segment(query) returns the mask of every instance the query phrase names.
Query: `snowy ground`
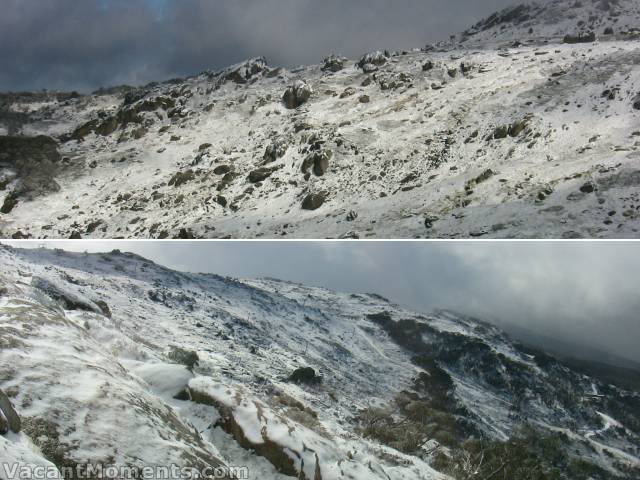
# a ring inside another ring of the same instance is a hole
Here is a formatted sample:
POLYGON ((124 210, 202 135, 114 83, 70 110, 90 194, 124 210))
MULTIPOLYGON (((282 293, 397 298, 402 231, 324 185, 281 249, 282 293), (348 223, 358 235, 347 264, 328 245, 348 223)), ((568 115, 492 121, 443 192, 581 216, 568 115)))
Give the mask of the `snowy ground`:
MULTIPOLYGON (((356 417, 364 407, 389 405, 402 389, 411 391, 413 380, 423 370, 412 363, 412 356, 366 316, 386 310, 396 319, 413 319, 442 332, 484 343, 531 377, 531 388, 541 384, 551 399, 530 398, 524 411, 529 418, 568 432, 600 449, 599 464, 615 471, 615 462, 638 465, 637 434, 612 420, 618 416, 600 405, 580 404, 570 411, 554 401, 554 385, 545 383, 552 373, 538 369, 498 330, 448 311, 426 316, 407 311, 376 296, 345 294, 274 280, 241 280, 171 271, 133 255, 117 253, 88 255, 44 250, 15 250, 0 246, 0 387, 10 396, 24 423, 22 436, 0 437, 0 449, 26 463, 46 463, 46 457, 60 466, 94 462, 141 466, 173 463, 199 468, 204 464, 250 467, 251 478, 284 478, 283 458, 312 479, 318 467, 323 478, 442 479, 429 465, 429 455, 407 455, 360 434, 356 417), (299 366, 312 366, 322 377, 322 384, 305 386, 288 382, 287 377, 299 366), (199 364, 191 371, 171 357, 174 346, 197 352, 199 364), (242 441, 220 426, 223 418, 232 419, 245 437, 242 441), (52 299, 51 284, 82 308, 52 299), (188 387, 192 401, 173 398, 188 387), (111 317, 99 305, 107 304, 111 317)), ((520 420, 514 414, 514 397, 491 386, 470 370, 451 367, 456 400, 490 437, 505 439, 520 420)), ((578 397, 606 387, 593 378, 569 375, 567 370, 562 382, 570 382, 578 397)))
MULTIPOLYGON (((163 108, 143 113, 142 123, 130 124, 105 137, 91 132, 83 141, 70 140, 60 146, 63 161, 56 179, 62 190, 30 201, 22 201, 8 214, 0 216, 0 229, 7 237, 17 234, 39 238, 97 237, 136 238, 178 237, 180 233, 207 238, 413 238, 637 238, 640 226, 640 112, 632 107, 640 89, 640 42, 631 32, 640 12, 637 2, 620 2, 615 11, 603 12, 595 1, 576 9, 573 1, 564 0, 525 23, 500 25, 483 30, 454 45, 440 45, 434 50, 393 54, 375 73, 364 73, 351 59, 336 73, 321 71, 321 64, 292 71, 267 68, 241 85, 225 77, 229 71, 198 75, 179 84, 164 84, 149 90, 146 98, 171 98, 178 106, 171 119, 163 108), (297 109, 287 110, 281 100, 287 86, 304 79, 314 90, 310 99, 297 109), (322 177, 300 171, 304 160, 314 148, 333 152, 326 172, 322 177), (573 32, 582 19, 598 33, 597 42, 563 45, 559 32, 573 32), (274 141, 283 141, 287 153, 264 166, 264 152, 274 141), (303 199, 311 193, 323 193, 327 198, 317 211, 302 210, 303 199), (253 184, 247 176, 262 166, 275 169, 266 179, 253 184), (504 138, 492 139, 498 129, 514 125, 521 127, 504 138), (186 174, 183 185, 169 185, 177 173, 186 174), (615 26, 615 35, 601 34, 607 25, 615 26), (429 61, 434 68, 422 70, 429 61)), ((23 134, 62 135, 93 119, 114 114, 122 103, 122 95, 112 94, 34 105, 14 104, 14 110, 32 111, 34 122, 23 126, 23 134)))

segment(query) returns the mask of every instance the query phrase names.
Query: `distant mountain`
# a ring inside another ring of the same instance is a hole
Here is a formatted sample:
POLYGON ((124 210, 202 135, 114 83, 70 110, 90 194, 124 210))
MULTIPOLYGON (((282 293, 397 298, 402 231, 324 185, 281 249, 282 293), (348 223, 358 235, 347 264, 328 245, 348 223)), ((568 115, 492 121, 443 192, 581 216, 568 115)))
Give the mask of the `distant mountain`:
POLYGON ((499 326, 508 332, 513 338, 528 344, 539 347, 546 351, 554 354, 560 358, 568 359, 573 358, 585 361, 592 361, 597 358, 599 363, 607 364, 614 367, 621 367, 627 369, 634 370, 640 373, 640 363, 634 361, 630 359, 623 357, 589 346, 573 344, 560 339, 532 332, 528 329, 515 325, 500 322, 499 326))
POLYGON ((7 94, 0 97, 0 234, 17 238, 319 238, 415 238, 637 238, 639 229, 640 135, 639 3, 634 0, 559 0, 513 7, 491 15, 453 41, 404 52, 372 52, 354 60, 332 55, 316 65, 288 71, 257 58, 217 71, 139 88, 119 87, 84 95, 51 92, 7 94))
POLYGON ((174 464, 199 469, 206 465, 250 467, 250 478, 392 479, 483 478, 499 468, 501 478, 590 479, 633 479, 639 474, 640 392, 626 390, 574 369, 545 353, 514 343, 500 329, 477 319, 443 310, 426 315, 408 311, 378 296, 340 293, 274 280, 239 280, 217 276, 175 272, 137 256, 116 251, 105 254, 74 254, 58 250, 20 250, 2 246, 0 252, 0 390, 8 396, 22 422, 22 433, 0 436, 2 455, 29 463, 75 468, 86 462, 135 466, 174 464))

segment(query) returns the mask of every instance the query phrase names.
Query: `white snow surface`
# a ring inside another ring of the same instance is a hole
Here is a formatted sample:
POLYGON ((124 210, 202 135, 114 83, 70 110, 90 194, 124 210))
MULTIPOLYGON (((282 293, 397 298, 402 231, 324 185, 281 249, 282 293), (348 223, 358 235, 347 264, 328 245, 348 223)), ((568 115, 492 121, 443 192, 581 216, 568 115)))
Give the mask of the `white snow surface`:
MULTIPOLYGON (((319 64, 290 71, 266 66, 261 58, 217 73, 207 72, 181 81, 148 88, 145 99, 170 98, 178 104, 175 116, 162 109, 142 113, 142 124, 131 124, 107 136, 90 134, 82 141, 69 140, 59 145, 64 161, 56 178, 61 191, 28 201, 22 201, 8 214, 0 216, 0 229, 7 236, 18 234, 35 238, 67 238, 73 234, 94 238, 179 238, 181 229, 201 238, 414 238, 637 238, 640 225, 640 111, 632 108, 640 89, 640 40, 631 27, 640 25, 640 4, 634 0, 613 2, 557 0, 530 9, 527 21, 502 23, 460 38, 461 42, 394 54, 373 74, 366 74, 350 59, 339 73, 323 72, 319 64), (287 110, 281 100, 286 87, 304 79, 314 90, 310 99, 297 109, 287 110), (325 175, 305 177, 301 169, 304 160, 315 147, 333 152, 325 175), (593 30, 599 35, 594 43, 563 44, 562 35, 581 30, 593 30), (315 212, 301 209, 302 201, 308 194, 326 192, 326 202, 315 212), (512 137, 491 139, 497 128, 524 122, 525 130, 512 137), (287 147, 284 155, 265 165, 266 148, 279 141, 287 147), (239 69, 244 79, 252 65, 264 70, 240 84, 229 79, 229 73, 239 69), (274 168, 269 178, 254 184, 247 177, 259 167, 274 168), (182 186, 168 185, 177 173, 194 173, 182 186), (131 137, 142 125, 147 132, 139 138, 131 137), (602 35, 608 25, 615 29, 615 35, 602 35), (229 169, 237 175, 222 179, 229 169), (422 70, 429 61, 434 68, 422 70)), ((22 107, 36 119, 23 127, 23 134, 60 136, 93 119, 114 114, 122 106, 123 94, 112 93, 22 107)))
MULTIPOLYGON (((268 439, 289 456, 299 470, 303 466, 308 479, 314 476, 317 455, 323 479, 436 479, 445 477, 431 468, 427 458, 405 454, 358 434, 356 417, 363 408, 392 403, 400 391, 412 389, 413 380, 423 371, 412 362, 412 354, 395 343, 368 315, 385 311, 397 319, 413 319, 439 331, 477 340, 544 382, 544 375, 498 329, 446 310, 427 315, 409 311, 375 295, 347 294, 270 279, 240 280, 208 274, 188 274, 170 270, 130 253, 84 254, 42 249, 22 250, 0 246, 0 312, 0 387, 9 394, 25 425, 24 434, 39 432, 31 440, 42 449, 42 454, 8 436, 0 439, 13 456, 26 449, 32 452, 21 462, 45 461, 54 443, 66 463, 97 462, 139 466, 175 464, 198 468, 205 464, 249 467, 251 478, 284 479, 266 458, 253 454, 220 428, 221 408, 229 410, 247 439, 257 445, 268 439), (43 278, 87 302, 105 301, 113 314, 111 318, 91 311, 67 310, 31 284, 32 278, 43 278), (299 366, 312 366, 322 377, 321 385, 295 385, 286 379, 299 366), (177 347, 197 352, 199 361, 192 371, 171 361, 168 352, 177 347), (173 398, 188 386, 190 391, 204 393, 216 400, 216 406, 173 398), (299 405, 316 417, 301 413, 299 405)), ((452 372, 456 400, 488 435, 500 439, 508 438, 517 421, 512 415, 514 399, 493 389, 467 372, 452 372)), ((623 437, 609 436, 617 423, 601 408, 589 430, 609 425, 597 440, 620 461, 635 465, 637 459, 623 437)), ((533 398, 528 414, 554 428, 567 429, 576 422, 562 409, 533 398)), ((596 380, 586 377, 576 388, 589 395, 596 380)))

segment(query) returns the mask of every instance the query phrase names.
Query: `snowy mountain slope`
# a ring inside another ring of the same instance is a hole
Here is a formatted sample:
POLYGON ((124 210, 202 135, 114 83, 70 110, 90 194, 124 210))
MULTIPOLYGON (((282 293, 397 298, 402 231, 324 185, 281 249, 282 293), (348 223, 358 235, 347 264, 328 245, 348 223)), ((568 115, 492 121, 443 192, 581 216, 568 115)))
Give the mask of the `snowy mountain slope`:
POLYGON ((32 454, 41 462, 52 461, 59 467, 95 462, 133 466, 176 464, 199 469, 203 463, 232 467, 249 466, 252 478, 317 478, 445 478, 442 462, 470 437, 498 443, 515 435, 527 423, 545 432, 563 431, 563 448, 605 472, 600 478, 632 478, 639 466, 640 396, 574 372, 543 353, 523 348, 491 325, 447 311, 424 315, 409 311, 373 295, 342 294, 275 280, 242 280, 172 271, 130 254, 116 253, 88 255, 44 250, 22 250, 0 247, 1 276, 0 293, 0 388, 9 395, 23 421, 22 437, 0 437, 11 455, 18 455, 31 440, 37 447, 32 454))
POLYGON ((57 138, 58 154, 45 141, 0 139, 0 212, 0 230, 6 237, 65 238, 306 237, 441 237, 517 237, 590 238, 637 237, 639 224, 640 72, 640 44, 631 30, 640 9, 636 1, 596 2, 551 1, 515 16, 504 13, 469 30, 460 42, 417 51, 370 55, 359 62, 330 56, 323 64, 291 70, 269 67, 264 59, 254 59, 221 71, 139 89, 113 89, 86 96, 43 94, 3 96, 6 111, 0 124, 24 136, 47 135, 57 138), (597 40, 589 43, 567 44, 557 34, 576 31, 568 25, 581 21, 599 31, 597 40), (524 41, 530 27, 547 41, 524 41), (287 87, 306 81, 301 99, 287 87), (615 24, 615 35, 602 35, 599 28, 615 24))
POLYGON ((497 12, 462 33, 462 43, 477 44, 491 42, 519 42, 534 43, 556 41, 562 41, 568 35, 576 37, 594 32, 599 38, 625 38, 637 36, 640 32, 640 5, 634 0, 550 0, 546 1, 521 3, 497 12))

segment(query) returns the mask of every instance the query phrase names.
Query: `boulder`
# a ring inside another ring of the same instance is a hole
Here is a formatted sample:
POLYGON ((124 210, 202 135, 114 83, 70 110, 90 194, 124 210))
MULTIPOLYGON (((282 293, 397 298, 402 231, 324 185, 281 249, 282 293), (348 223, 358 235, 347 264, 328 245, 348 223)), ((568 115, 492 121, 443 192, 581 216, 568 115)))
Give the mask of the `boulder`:
POLYGON ((294 383, 301 384, 317 384, 321 383, 322 379, 321 377, 317 375, 314 369, 310 367, 302 367, 296 369, 289 377, 289 381, 294 383))
POLYGON ((8 421, 0 409, 0 435, 4 435, 8 433, 10 429, 8 421))
POLYGON ((319 150, 311 153, 306 157, 302 164, 302 168, 301 169, 304 174, 308 173, 309 169, 313 167, 313 171, 316 176, 323 176, 327 172, 331 158, 332 158, 333 154, 330 150, 319 150))
POLYGON ((283 102, 287 109, 296 109, 310 99, 313 92, 312 88, 305 82, 299 79, 294 85, 288 87, 283 95, 283 102))
POLYGON ((94 302, 100 309, 105 317, 110 318, 112 318, 112 313, 108 305, 105 301, 101 300, 98 300, 94 302))
POLYGON ((510 125, 508 132, 509 136, 513 137, 517 137, 518 136, 524 131, 528 124, 526 120, 521 120, 523 121, 517 121, 510 125))
POLYGON ((0 207, 0 213, 4 214, 8 214, 14 209, 18 202, 16 195, 15 196, 12 192, 10 194, 6 196, 2 205, 2 207, 0 207))
POLYGON ((348 87, 341 93, 339 98, 342 99, 352 96, 356 93, 356 89, 353 87, 348 87))
POLYGON ((199 357, 196 351, 186 349, 176 346, 172 346, 171 349, 167 355, 167 358, 176 363, 185 366, 192 371, 195 366, 199 364, 199 357))
POLYGON ((275 139, 271 144, 267 146, 264 153, 263 158, 265 164, 274 162, 285 155, 288 149, 288 145, 284 139, 275 139))
POLYGON ((248 177, 248 181, 252 183, 256 183, 261 182, 265 180, 271 176, 277 169, 269 168, 263 168, 265 167, 251 171, 248 177))
POLYGON ((216 167, 212 172, 216 175, 225 175, 231 172, 233 168, 229 165, 221 165, 216 167))
POLYGON ((596 186, 594 182, 593 181, 589 181, 584 184, 580 187, 580 192, 585 193, 592 193, 596 191, 596 186))
POLYGON ((21 420, 10 401, 8 397, 2 389, 0 389, 0 411, 4 420, 0 420, 0 431, 3 435, 10 430, 15 433, 20 433, 21 429, 21 420))
POLYGON ((178 172, 169 180, 168 185, 171 186, 178 187, 191 181, 195 179, 195 175, 194 171, 190 169, 184 172, 178 172))
POLYGON ((569 44, 588 43, 592 43, 596 41, 596 36, 595 32, 583 32, 576 34, 567 34, 563 39, 563 43, 569 44))
POLYGON ((307 210, 317 210, 323 205, 326 200, 326 194, 322 193, 311 193, 306 196, 302 203, 302 209, 307 210))

